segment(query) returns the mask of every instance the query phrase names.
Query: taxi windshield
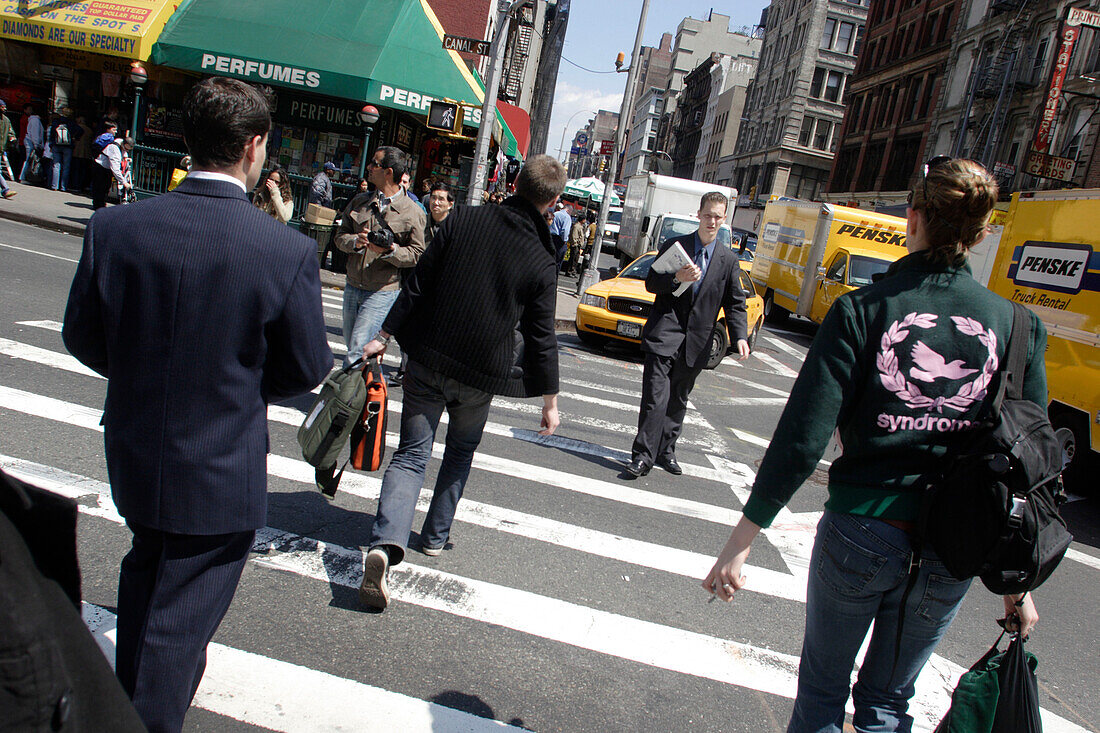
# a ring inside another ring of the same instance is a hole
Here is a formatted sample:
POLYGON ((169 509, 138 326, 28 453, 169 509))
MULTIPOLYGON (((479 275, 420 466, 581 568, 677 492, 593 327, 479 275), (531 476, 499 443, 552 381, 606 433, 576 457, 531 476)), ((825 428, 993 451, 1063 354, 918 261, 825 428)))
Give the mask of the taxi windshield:
POLYGON ((652 264, 655 258, 655 254, 647 254, 639 258, 620 273, 617 277, 643 280, 646 278, 650 270, 652 264))

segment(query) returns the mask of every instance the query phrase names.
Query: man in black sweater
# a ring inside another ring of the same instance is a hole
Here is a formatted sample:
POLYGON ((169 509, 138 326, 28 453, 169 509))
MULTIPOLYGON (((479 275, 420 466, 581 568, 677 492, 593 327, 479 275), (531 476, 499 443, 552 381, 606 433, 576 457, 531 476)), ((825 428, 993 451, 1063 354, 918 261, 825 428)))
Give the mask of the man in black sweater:
POLYGON ((554 206, 566 182, 564 166, 548 155, 531 157, 516 179, 516 194, 499 206, 462 207, 451 212, 418 262, 376 336, 363 349, 367 358, 383 353, 392 335, 410 357, 404 379, 400 442, 384 475, 377 513, 369 541, 360 596, 363 605, 383 610, 389 603, 387 569, 403 560, 437 427, 444 407, 449 415, 446 448, 420 538, 420 551, 435 557, 443 551, 495 393, 515 397, 544 397, 540 435, 551 435, 557 427, 558 362, 554 320, 556 300, 556 252, 543 214, 554 206))

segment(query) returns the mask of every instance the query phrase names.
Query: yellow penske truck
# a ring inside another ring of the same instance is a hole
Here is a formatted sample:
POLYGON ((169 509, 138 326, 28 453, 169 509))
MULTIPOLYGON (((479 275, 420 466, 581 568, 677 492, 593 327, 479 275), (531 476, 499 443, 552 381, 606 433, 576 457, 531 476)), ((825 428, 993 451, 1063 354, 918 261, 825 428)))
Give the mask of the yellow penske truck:
POLYGON ((820 323, 835 300, 842 294, 871 283, 873 275, 884 272, 895 261, 905 255, 906 219, 849 207, 801 201, 774 201, 766 206, 760 224, 756 254, 752 264, 751 277, 764 299, 765 319, 771 323, 779 323, 792 313, 820 323))
POLYGON ((1044 321, 1048 334, 1046 361, 1049 399, 1048 412, 1054 427, 1066 427, 1073 433, 1072 460, 1066 476, 1070 490, 1096 486, 1095 470, 1100 467, 1100 228, 1100 189, 1014 193, 988 285, 991 290, 1032 310, 1044 321))

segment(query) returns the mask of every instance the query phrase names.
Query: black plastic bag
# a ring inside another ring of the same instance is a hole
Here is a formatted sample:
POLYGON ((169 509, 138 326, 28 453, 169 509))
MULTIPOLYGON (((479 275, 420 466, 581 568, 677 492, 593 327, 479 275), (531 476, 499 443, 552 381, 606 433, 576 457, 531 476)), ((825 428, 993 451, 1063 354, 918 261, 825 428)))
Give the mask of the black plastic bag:
POLYGON ((1002 659, 998 672, 1000 691, 992 727, 992 733, 1042 733, 1042 726, 1038 696, 1038 687, 1035 672, 1037 660, 1032 654, 1025 652, 1023 639, 1016 635, 1011 642, 1002 659))

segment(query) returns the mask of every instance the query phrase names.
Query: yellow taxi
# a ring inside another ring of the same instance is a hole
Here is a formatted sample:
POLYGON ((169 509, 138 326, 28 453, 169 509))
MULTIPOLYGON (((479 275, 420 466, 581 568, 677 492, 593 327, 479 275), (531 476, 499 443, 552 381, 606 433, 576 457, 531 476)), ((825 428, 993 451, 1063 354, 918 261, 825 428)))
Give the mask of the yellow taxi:
MULTIPOLYGON (((641 345, 641 332, 656 296, 645 289, 645 279, 656 256, 657 251, 650 251, 640 256, 613 277, 589 287, 582 296, 576 312, 576 332, 582 342, 595 348, 603 347, 611 340, 641 345)), ((763 320, 763 302, 746 270, 740 269, 740 283, 746 294, 750 349, 754 348, 763 320)), ((706 368, 715 369, 730 349, 724 311, 720 310, 711 338, 710 351, 706 368)))

